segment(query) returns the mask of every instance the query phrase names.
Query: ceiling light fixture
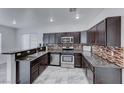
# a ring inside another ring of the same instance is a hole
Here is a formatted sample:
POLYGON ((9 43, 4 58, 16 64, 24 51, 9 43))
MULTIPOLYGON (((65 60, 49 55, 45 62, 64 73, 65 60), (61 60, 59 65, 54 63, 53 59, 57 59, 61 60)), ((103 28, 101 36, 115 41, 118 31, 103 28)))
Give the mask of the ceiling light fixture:
POLYGON ((16 24, 16 20, 14 19, 12 23, 15 25, 16 24))
POLYGON ((50 20, 50 22, 54 22, 53 17, 51 17, 50 20))
POLYGON ((78 13, 77 15, 76 13, 76 17, 74 18, 79 19, 80 18, 78 13))

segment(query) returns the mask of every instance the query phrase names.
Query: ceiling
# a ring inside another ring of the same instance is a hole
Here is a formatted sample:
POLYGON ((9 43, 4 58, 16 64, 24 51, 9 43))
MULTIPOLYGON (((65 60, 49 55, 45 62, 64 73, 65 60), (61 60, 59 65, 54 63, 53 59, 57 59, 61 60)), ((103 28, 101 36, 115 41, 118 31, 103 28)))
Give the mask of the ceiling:
POLYGON ((75 24, 86 25, 94 19, 103 9, 104 8, 81 8, 75 9, 78 11, 74 12, 69 12, 69 9, 67 8, 0 8, 0 25, 3 25, 16 28, 27 28, 35 26, 48 26, 53 24, 58 25, 64 25, 68 24, 66 25, 72 24, 70 25, 75 24), (76 14, 79 14, 80 19, 75 19, 76 14), (50 20, 50 17, 53 17, 54 22, 51 23, 49 20, 50 20), (16 20, 16 24, 13 24, 13 20, 15 19, 16 20))

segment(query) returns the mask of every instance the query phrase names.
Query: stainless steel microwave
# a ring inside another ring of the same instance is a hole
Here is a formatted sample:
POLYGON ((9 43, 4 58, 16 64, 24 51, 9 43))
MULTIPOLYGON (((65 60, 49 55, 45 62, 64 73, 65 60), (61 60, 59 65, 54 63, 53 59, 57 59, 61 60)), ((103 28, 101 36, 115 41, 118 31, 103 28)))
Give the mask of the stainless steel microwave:
POLYGON ((61 43, 74 43, 74 37, 61 37, 61 43))

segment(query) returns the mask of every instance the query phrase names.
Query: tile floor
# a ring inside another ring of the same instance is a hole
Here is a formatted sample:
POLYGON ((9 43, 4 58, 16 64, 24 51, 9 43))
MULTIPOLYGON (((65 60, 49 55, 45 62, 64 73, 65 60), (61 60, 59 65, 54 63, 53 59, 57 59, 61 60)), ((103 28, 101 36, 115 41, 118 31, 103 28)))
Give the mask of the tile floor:
POLYGON ((85 70, 80 68, 76 68, 72 69, 64 68, 52 66, 48 66, 48 67, 34 82, 34 84, 88 84, 88 81, 86 77, 84 71, 85 73, 85 70))
MULTIPOLYGON (((80 68, 76 68, 72 69, 64 68, 52 66, 48 66, 46 70, 34 81, 34 84, 88 84, 88 81, 86 77, 84 71, 85 73, 85 70, 80 68)), ((6 64, 0 64, 0 84, 4 84, 8 83, 6 81, 6 64)))

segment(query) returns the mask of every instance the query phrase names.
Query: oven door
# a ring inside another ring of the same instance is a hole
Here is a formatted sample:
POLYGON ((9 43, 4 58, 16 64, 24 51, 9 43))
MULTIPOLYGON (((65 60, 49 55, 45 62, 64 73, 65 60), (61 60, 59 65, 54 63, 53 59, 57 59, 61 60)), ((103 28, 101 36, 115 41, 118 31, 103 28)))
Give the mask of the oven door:
POLYGON ((74 55, 61 55, 61 63, 75 64, 74 63, 74 55))

